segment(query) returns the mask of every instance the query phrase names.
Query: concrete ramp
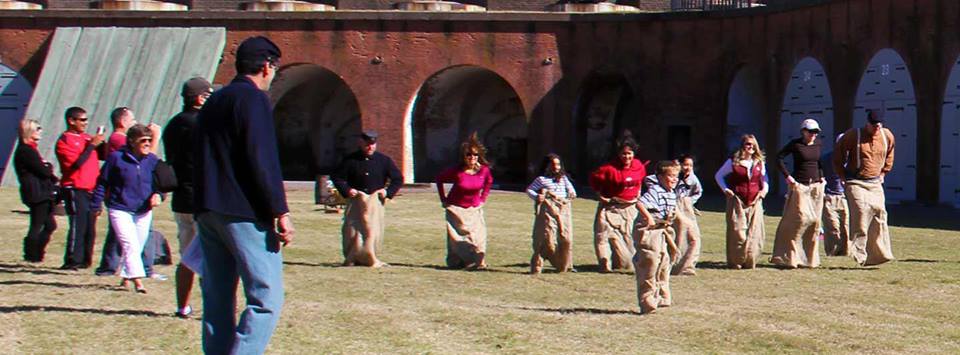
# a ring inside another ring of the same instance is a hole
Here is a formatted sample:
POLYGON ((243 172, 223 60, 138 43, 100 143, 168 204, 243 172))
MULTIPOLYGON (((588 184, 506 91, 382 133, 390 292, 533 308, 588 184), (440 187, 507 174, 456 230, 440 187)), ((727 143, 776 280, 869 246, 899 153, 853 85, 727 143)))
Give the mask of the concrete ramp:
MULTIPOLYGON (((88 133, 92 133, 102 124, 110 131, 109 113, 117 106, 130 107, 140 123, 152 121, 162 126, 183 107, 179 92, 181 84, 189 78, 200 76, 212 81, 224 47, 226 30, 222 28, 135 28, 101 27, 94 28, 60 27, 54 34, 37 84, 24 117, 39 120, 43 128, 43 139, 38 146, 45 160, 55 162, 54 145, 57 138, 66 128, 63 112, 70 106, 79 106, 87 110, 90 121, 88 133)), ((3 186, 15 186, 17 182, 10 158, 2 180, 3 186)))

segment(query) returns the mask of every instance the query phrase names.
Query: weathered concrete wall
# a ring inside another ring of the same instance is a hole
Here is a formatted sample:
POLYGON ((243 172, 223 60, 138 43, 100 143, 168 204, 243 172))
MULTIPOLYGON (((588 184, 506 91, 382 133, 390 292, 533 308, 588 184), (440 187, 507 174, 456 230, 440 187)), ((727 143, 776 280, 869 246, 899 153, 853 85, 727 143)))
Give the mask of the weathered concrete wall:
POLYGON ((641 159, 663 159, 668 146, 666 127, 675 124, 689 125, 694 138, 692 152, 701 158, 700 174, 706 182, 725 157, 724 141, 728 90, 738 70, 749 66, 761 73, 767 121, 762 130, 767 152, 776 151, 783 94, 793 67, 807 55, 822 63, 830 83, 836 130, 850 127, 857 87, 865 67, 876 51, 891 47, 905 59, 916 91, 919 136, 924 138, 918 150, 918 199, 930 202, 937 200, 940 112, 945 83, 960 50, 960 3, 950 0, 847 0, 843 1, 809 1, 791 10, 755 9, 722 14, 712 13, 605 15, 529 14, 426 14, 387 12, 346 12, 305 14, 194 13, 186 14, 114 14, 109 17, 84 11, 67 13, 51 11, 29 16, 0 13, 0 54, 4 63, 35 81, 50 33, 56 25, 119 26, 227 26, 228 42, 216 81, 223 84, 233 75, 233 53, 241 39, 266 33, 285 50, 284 64, 313 63, 338 74, 357 97, 364 128, 378 129, 382 134, 381 149, 409 166, 404 147, 410 106, 421 85, 434 74, 457 65, 474 65, 498 74, 515 90, 529 119, 528 160, 535 163, 543 153, 554 150, 569 158, 584 147, 575 146, 577 102, 586 81, 597 72, 621 74, 632 89, 638 106, 623 124, 639 128, 636 134, 643 137, 641 159))

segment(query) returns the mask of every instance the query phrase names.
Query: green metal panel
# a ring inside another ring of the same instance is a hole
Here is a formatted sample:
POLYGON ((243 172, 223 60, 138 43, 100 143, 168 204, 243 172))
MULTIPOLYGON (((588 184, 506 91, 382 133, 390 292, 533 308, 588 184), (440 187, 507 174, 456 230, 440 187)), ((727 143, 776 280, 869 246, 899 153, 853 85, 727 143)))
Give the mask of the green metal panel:
MULTIPOLYGON (((45 160, 56 161, 54 146, 57 138, 65 129, 63 113, 68 107, 79 106, 87 110, 90 120, 89 133, 93 133, 97 126, 105 126, 110 133, 109 113, 116 107, 128 106, 141 123, 153 122, 162 126, 183 107, 179 89, 183 82, 192 77, 202 77, 212 80, 224 49, 226 29, 217 27, 169 28, 68 27, 57 29, 50 43, 50 47, 25 117, 37 119, 44 128, 44 136, 39 148, 45 160)), ((9 163, 1 183, 5 186, 15 186, 17 182, 9 163)))

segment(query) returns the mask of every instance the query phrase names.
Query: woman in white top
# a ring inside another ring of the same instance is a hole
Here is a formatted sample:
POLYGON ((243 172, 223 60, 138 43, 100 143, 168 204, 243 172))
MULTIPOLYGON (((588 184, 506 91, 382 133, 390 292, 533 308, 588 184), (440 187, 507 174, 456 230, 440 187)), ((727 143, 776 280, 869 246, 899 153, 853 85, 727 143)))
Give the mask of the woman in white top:
POLYGON ((536 202, 535 208, 536 214, 533 230, 533 254, 530 265, 532 274, 538 274, 542 271, 543 259, 547 259, 559 272, 574 271, 572 261, 572 223, 571 200, 576 197, 576 192, 564 170, 562 162, 558 155, 551 153, 544 157, 541 167, 542 175, 537 177, 527 188, 527 195, 536 202))
POLYGON ((754 268, 761 253, 764 237, 763 212, 762 201, 769 189, 763 154, 755 137, 749 134, 741 136, 741 145, 715 174, 715 180, 727 198, 726 217, 727 221, 726 238, 728 265, 732 268, 754 268))

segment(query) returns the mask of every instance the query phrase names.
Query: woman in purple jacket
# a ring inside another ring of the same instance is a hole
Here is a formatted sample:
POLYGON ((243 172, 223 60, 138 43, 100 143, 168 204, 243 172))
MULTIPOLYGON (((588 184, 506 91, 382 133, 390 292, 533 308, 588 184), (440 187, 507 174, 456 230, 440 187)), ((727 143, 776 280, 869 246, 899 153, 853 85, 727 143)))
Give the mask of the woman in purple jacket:
POLYGON ((127 131, 127 145, 119 150, 110 154, 102 167, 94 193, 91 209, 99 213, 101 201, 105 201, 111 226, 116 233, 118 241, 121 246, 121 286, 128 287, 131 280, 138 293, 147 293, 141 279, 146 276, 141 256, 145 242, 148 236, 152 219, 152 208, 160 204, 161 197, 154 187, 153 174, 159 158, 151 152, 153 132, 144 125, 136 124, 127 131))

